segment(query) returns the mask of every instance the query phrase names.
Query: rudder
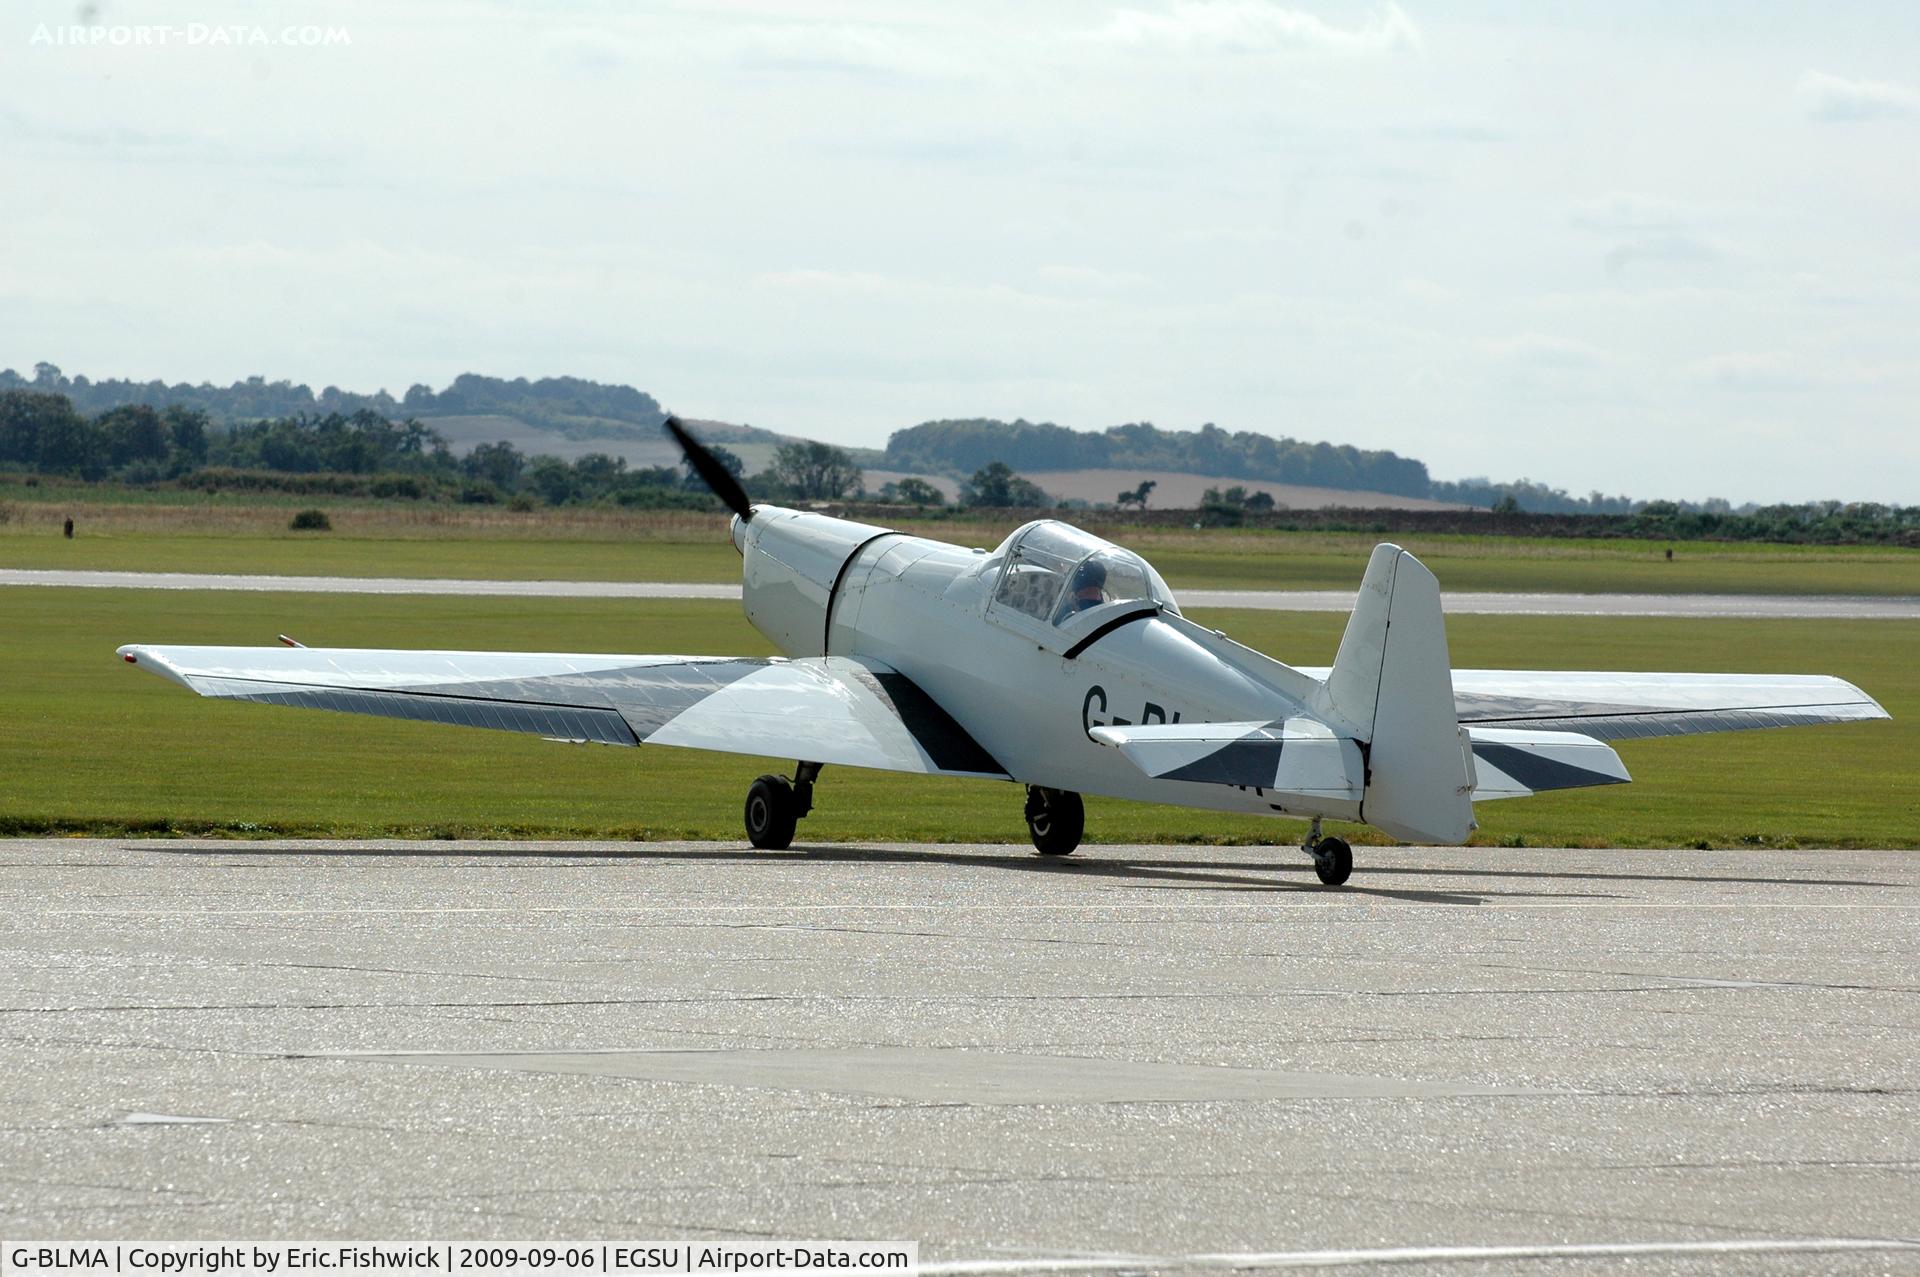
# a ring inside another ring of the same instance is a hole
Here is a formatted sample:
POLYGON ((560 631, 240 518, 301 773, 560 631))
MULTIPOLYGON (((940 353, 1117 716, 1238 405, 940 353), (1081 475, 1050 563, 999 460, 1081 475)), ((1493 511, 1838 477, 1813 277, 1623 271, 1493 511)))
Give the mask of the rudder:
POLYGON ((1372 554, 1353 613, 1326 683, 1324 709, 1349 726, 1366 746, 1368 775, 1360 818, 1396 838, 1417 842, 1462 843, 1475 827, 1470 796, 1474 785, 1468 744, 1457 718, 1438 582, 1430 570, 1399 546, 1381 543, 1372 554))

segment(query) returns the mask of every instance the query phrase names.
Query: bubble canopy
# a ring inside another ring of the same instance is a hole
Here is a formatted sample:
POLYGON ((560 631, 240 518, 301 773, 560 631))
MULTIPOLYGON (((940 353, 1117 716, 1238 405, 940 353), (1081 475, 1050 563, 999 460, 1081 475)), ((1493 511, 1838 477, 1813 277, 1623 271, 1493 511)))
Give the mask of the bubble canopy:
POLYGON ((1178 614, 1173 595, 1157 572, 1140 556, 1066 523, 1043 519, 1025 525, 1011 534, 988 561, 988 570, 999 574, 992 593, 993 605, 1058 627, 1085 611, 1115 603, 1154 603, 1178 614))

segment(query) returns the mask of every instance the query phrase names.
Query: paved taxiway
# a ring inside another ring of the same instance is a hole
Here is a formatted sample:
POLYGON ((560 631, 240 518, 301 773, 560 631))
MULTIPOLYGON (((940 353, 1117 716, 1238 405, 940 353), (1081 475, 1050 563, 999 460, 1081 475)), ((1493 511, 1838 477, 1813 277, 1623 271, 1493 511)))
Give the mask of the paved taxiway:
MULTIPOLYGON (((0 585, 325 593, 496 596, 515 597, 740 599, 738 584, 704 583, 453 579, 0 569, 0 585)), ((1920 619, 1920 596, 1541 593, 1449 592, 1444 595, 1446 611, 1457 614, 1539 615, 1583 615, 1837 619, 1920 619)), ((1178 591, 1183 606, 1264 610, 1351 612, 1356 598, 1354 591, 1262 591, 1194 589, 1178 591)))
POLYGON ((1423 1264, 1455 1272, 1607 1271, 1920 1272, 1920 853, 1361 849, 1350 889, 1323 890, 1291 849, 1095 847, 1061 863, 995 846, 818 847, 766 854, 727 844, 396 844, 18 840, 0 845, 0 1236, 39 1237, 913 1238, 929 1262, 1001 1272, 1423 1264))

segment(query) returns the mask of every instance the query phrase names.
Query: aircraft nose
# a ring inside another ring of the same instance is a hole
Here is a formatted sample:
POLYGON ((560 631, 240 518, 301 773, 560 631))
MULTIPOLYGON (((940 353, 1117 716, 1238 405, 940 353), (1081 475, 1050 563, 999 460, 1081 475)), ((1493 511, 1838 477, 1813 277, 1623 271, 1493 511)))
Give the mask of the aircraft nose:
POLYGON ((740 516, 734 515, 730 523, 730 538, 737 552, 744 554, 744 546, 746 534, 746 523, 740 516))

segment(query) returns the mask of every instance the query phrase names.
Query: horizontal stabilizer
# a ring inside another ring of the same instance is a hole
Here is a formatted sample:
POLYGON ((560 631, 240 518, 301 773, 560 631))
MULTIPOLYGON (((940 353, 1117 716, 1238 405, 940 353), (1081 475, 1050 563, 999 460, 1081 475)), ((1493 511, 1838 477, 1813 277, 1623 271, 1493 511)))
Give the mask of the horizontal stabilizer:
POLYGON ((1549 790, 1627 783, 1632 779, 1615 751, 1600 740, 1570 732, 1551 732, 1469 727, 1476 781, 1471 797, 1474 801, 1523 796, 1549 790))
POLYGON ((1355 741, 1335 736, 1326 725, 1310 717, 1280 721, 1095 727, 1089 735, 1098 743, 1116 748, 1145 775, 1157 779, 1213 784, 1315 797, 1358 801, 1364 788, 1364 761, 1355 741))

